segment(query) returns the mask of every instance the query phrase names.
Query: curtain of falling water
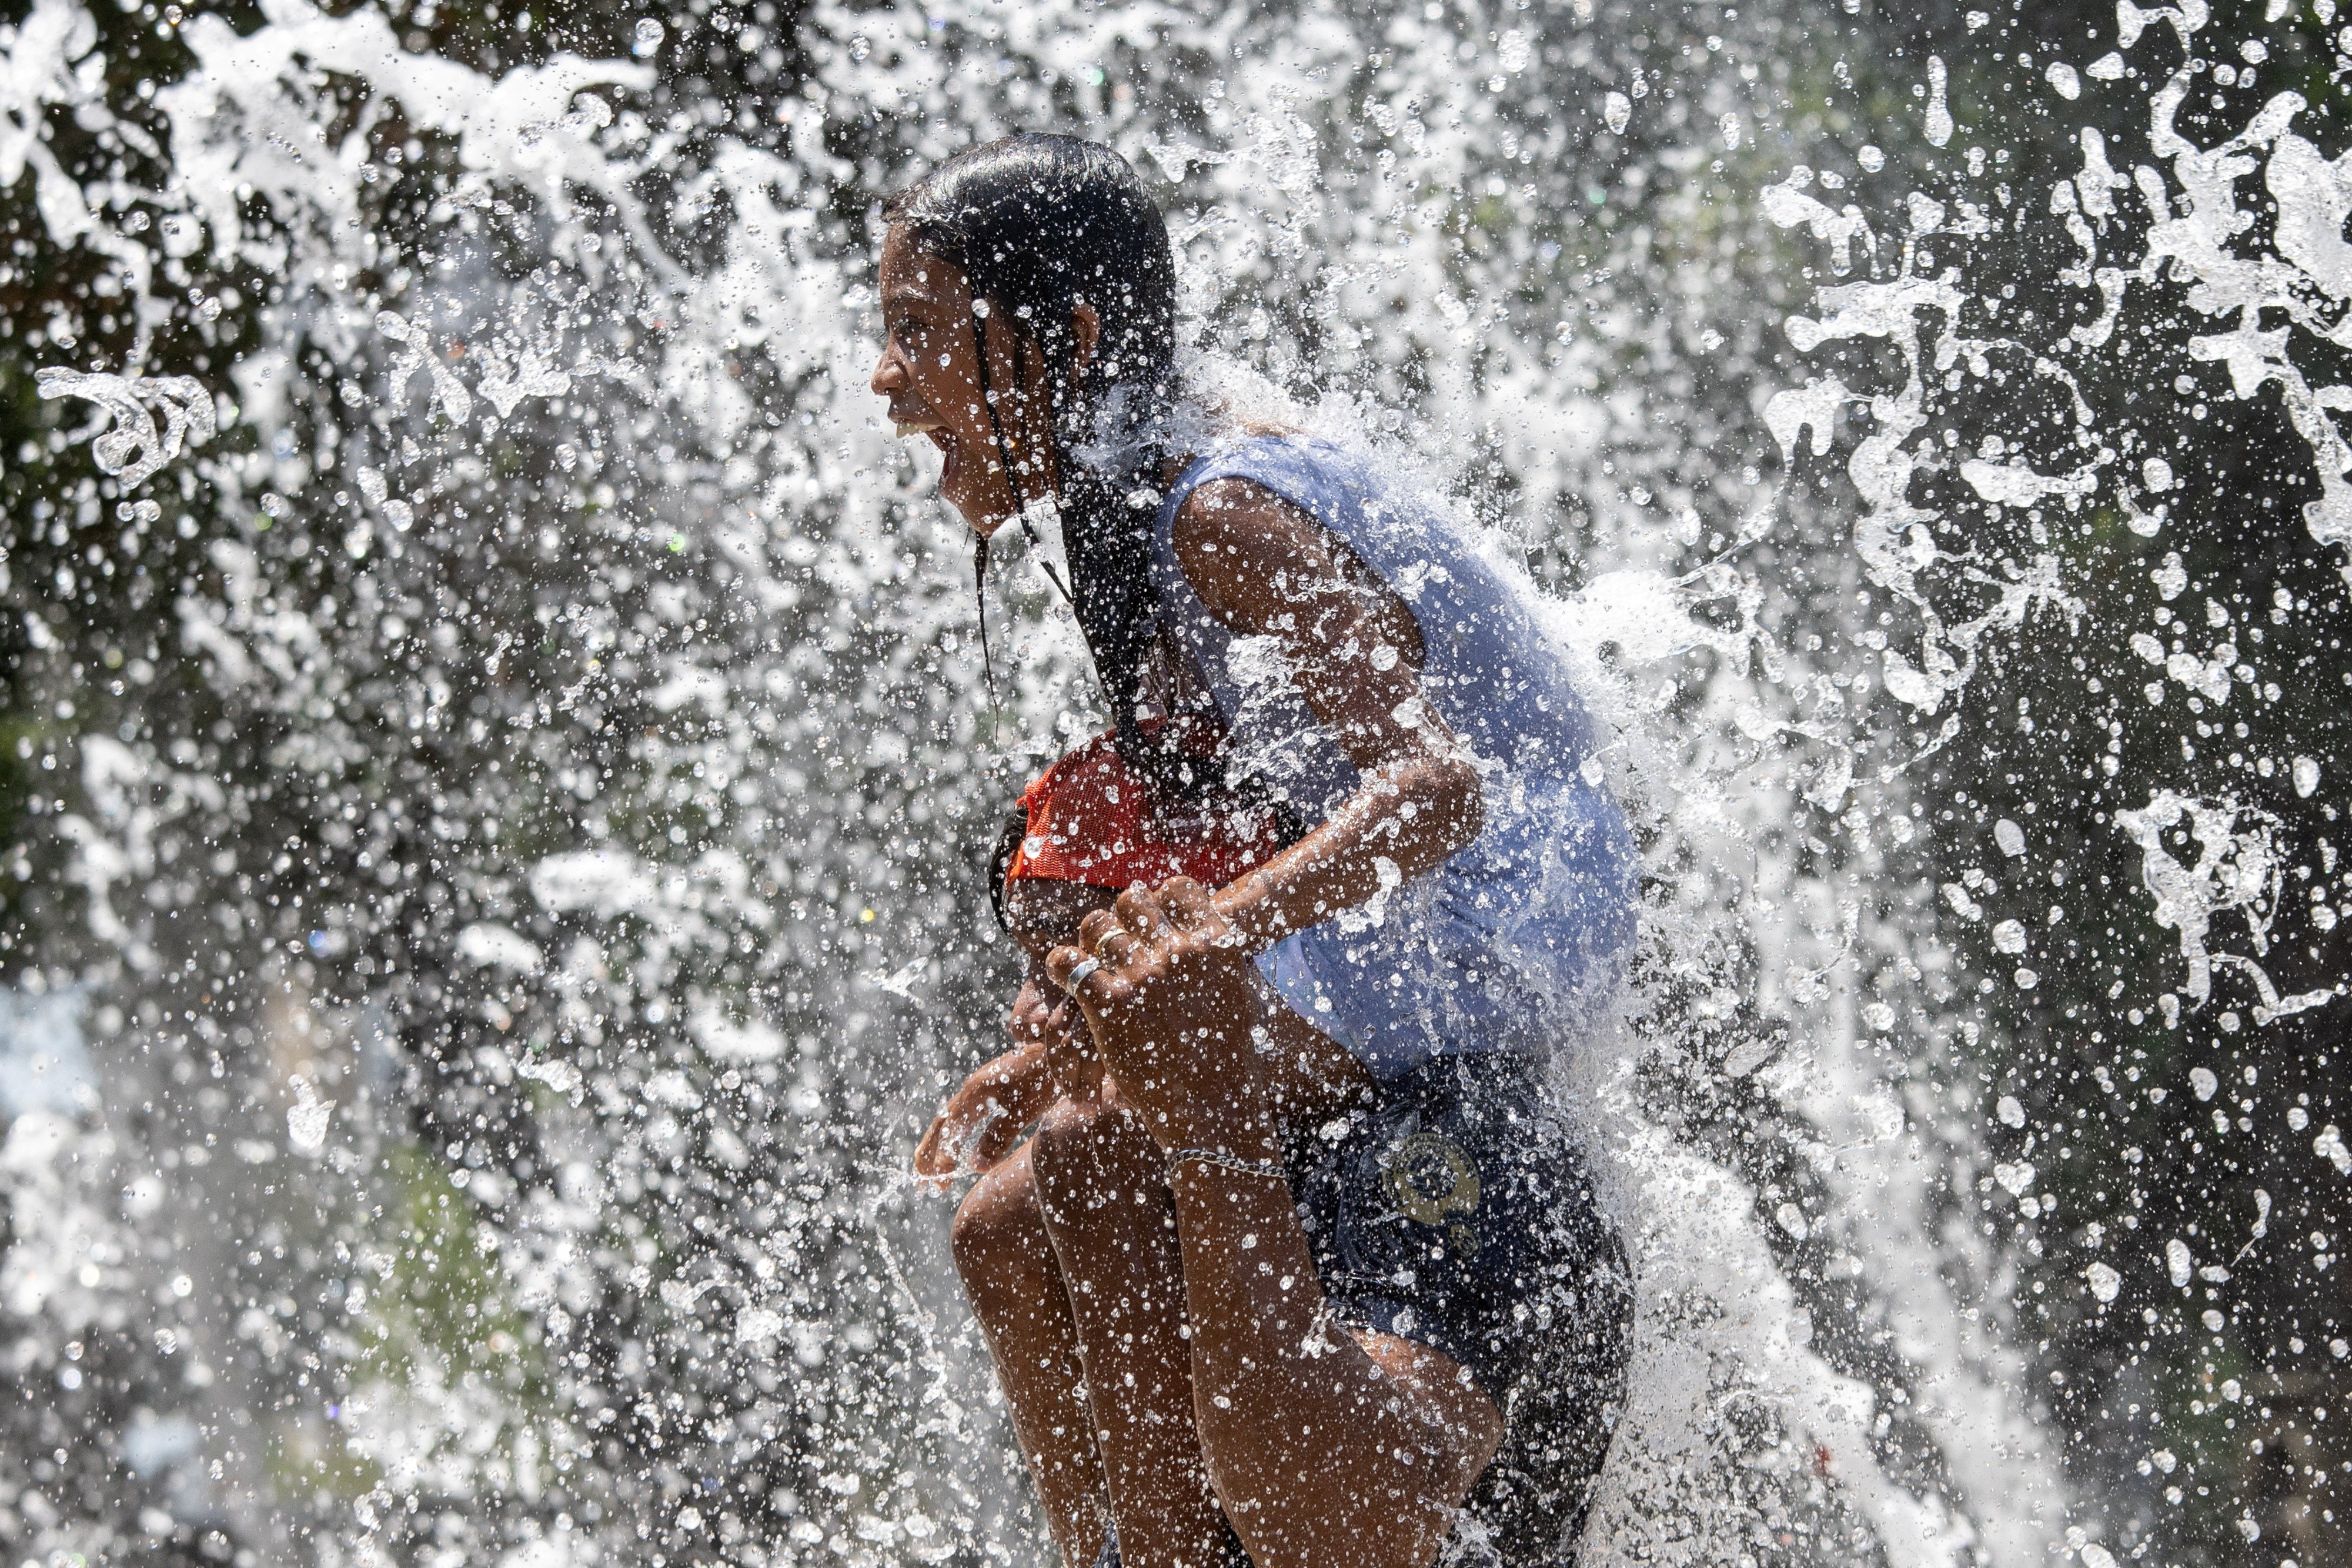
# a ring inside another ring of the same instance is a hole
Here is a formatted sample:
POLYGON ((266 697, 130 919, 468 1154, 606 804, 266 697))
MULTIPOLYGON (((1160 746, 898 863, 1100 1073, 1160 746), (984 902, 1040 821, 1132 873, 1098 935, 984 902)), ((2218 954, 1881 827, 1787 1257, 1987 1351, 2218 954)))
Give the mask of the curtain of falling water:
POLYGON ((421 1561, 1037 1561, 1045 1549, 943 1260, 941 1211, 895 1174, 943 1086, 991 1050, 1009 969, 976 877, 999 809, 1039 759, 1097 724, 1076 646, 1024 560, 998 569, 999 688, 982 687, 962 538, 866 395, 875 204, 929 161, 1005 127, 1057 125, 1117 141, 1156 183, 1178 236, 1202 380, 1293 419, 1374 440, 1449 487, 1549 595, 1619 737, 1608 761, 1654 871, 1640 971, 1615 1027, 1562 1051, 1643 1273, 1642 1342, 1591 1560, 1766 1561, 2313 1560, 2338 1326, 2323 1305, 2347 1166, 2322 1070, 2274 1085, 2336 983, 2325 734, 2294 718, 2341 612, 2326 336, 2343 286, 2334 141, 2277 104, 2291 70, 2323 119, 2332 50, 2320 12, 1953 17, 1937 31, 1801 8, 737 7, 163 12, 41 0, 5 40, 10 674, 5 1355, 28 1396, 0 1414, 0 1531, 16 1552, 421 1561), (2229 432, 2138 402, 2179 376, 2229 432))

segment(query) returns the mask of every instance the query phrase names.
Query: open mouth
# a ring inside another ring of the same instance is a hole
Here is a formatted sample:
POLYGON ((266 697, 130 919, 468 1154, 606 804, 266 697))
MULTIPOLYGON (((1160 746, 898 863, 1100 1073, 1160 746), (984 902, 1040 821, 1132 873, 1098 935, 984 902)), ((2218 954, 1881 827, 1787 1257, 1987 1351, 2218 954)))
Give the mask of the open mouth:
POLYGON ((938 483, 940 492, 945 493, 951 484, 958 469, 958 451, 955 440, 943 426, 932 425, 922 432, 942 455, 943 461, 938 483))
POLYGON ((952 482, 958 468, 957 443, 944 425, 933 420, 920 417, 909 418, 893 416, 896 434, 903 441, 919 435, 928 438, 942 455, 943 464, 939 479, 939 486, 943 493, 952 482))

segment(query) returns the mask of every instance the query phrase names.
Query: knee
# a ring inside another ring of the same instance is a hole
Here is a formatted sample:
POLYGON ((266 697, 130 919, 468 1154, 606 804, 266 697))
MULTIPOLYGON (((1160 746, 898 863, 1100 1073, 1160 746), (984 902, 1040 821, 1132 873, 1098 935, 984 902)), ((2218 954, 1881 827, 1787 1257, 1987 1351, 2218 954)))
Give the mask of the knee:
POLYGON ((1042 1194, 1066 1187, 1087 1159, 1088 1145, 1103 1113, 1099 1105, 1082 1104, 1065 1098, 1051 1105, 1034 1132, 1031 1146, 1035 1184, 1042 1194))
POLYGON ((950 1250, 959 1273, 976 1307, 985 1309, 993 1293, 1017 1275, 1033 1270, 1049 1257, 1050 1243, 1045 1234, 1028 1160, 1015 1155, 977 1183, 958 1207, 950 1228, 950 1250))
POLYGON ((1156 1151, 1128 1113, 1113 1107, 1065 1100, 1051 1109, 1040 1123, 1032 1144, 1034 1187, 1048 1224, 1069 1224, 1081 1213, 1099 1207, 1106 1198, 1157 1181, 1164 1183, 1164 1170, 1156 1151))

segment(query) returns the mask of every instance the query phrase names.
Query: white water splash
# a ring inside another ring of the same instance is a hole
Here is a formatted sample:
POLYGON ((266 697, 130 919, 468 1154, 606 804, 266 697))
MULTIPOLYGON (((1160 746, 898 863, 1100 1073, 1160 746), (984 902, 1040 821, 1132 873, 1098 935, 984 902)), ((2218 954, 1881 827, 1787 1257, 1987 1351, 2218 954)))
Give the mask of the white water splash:
POLYGON ((190 377, 127 378, 110 374, 43 367, 37 377, 38 395, 45 400, 77 398, 98 403, 100 418, 85 434, 93 435, 92 453, 101 470, 117 477, 125 489, 140 485, 179 456, 186 444, 208 442, 216 432, 213 395, 199 381, 190 377), (159 432, 154 415, 160 410, 164 423, 159 432))
MULTIPOLYGON (((2097 313, 2046 344, 1961 332, 1968 286, 1924 260, 1942 238, 1982 236, 1993 201, 1916 193, 1883 216, 1810 169, 1764 188, 1766 221, 1826 249, 1843 281, 1787 323, 1801 354, 1874 343, 1898 352, 1901 384, 1857 393, 1834 376, 1769 401, 1769 433, 1790 455, 1833 451, 1843 419, 1862 512, 1854 569, 1917 612, 1916 638, 1833 669, 1761 613, 1801 580, 1742 563, 1777 524, 1754 479, 1719 492, 1656 477, 1676 436, 1609 357, 1633 336, 1599 280, 1547 301, 1558 319, 1526 321, 1525 277, 1591 276, 1598 236, 1504 230, 1494 259, 1467 261, 1433 191, 1510 200, 1491 82, 1557 69, 1612 136, 1650 132, 1690 100, 1654 97, 1565 24, 1463 41, 1415 13, 1272 21, 1238 13, 1039 6, 980 23, 906 6, 816 8, 801 36, 818 78, 801 95, 758 107, 782 131, 686 130, 642 115, 667 31, 649 17, 627 60, 554 59, 503 74, 409 53, 383 17, 271 0, 249 36, 200 16, 183 36, 201 64, 156 98, 183 180, 146 195, 210 256, 267 269, 288 285, 269 340, 236 370, 246 417, 266 440, 282 432, 299 319, 386 410, 405 407, 419 371, 443 449, 346 457, 360 498, 404 532, 490 421, 570 420, 585 377, 663 434, 632 449, 567 430, 568 526, 626 528, 651 541, 656 563, 707 548, 730 595, 780 626, 808 604, 832 614, 791 650, 707 655, 663 582, 638 614, 677 640, 633 668, 647 708, 708 725, 716 739, 663 758, 688 799, 741 802, 755 826, 664 862, 662 846, 563 842, 482 879, 512 906, 455 925, 445 949, 478 972, 482 1082, 556 1103, 548 1113, 561 1180, 501 1225, 495 1270, 554 1343, 581 1303, 621 1281, 657 1346, 719 1338, 775 1353, 816 1384, 875 1342, 864 1320, 833 1322, 790 1297, 798 1254, 749 1255, 740 1288, 653 1281, 602 1228, 648 1191, 594 1117, 658 1127, 690 1176, 765 1157, 710 1085, 766 1081, 811 1142, 870 1115, 825 1077, 836 1027, 855 1039, 875 1005, 838 987, 820 1045, 805 1021, 770 1021, 726 964, 872 916, 861 893, 920 858, 895 861, 917 828, 811 773, 853 731, 855 756, 889 777, 938 767, 951 728, 877 709, 811 669, 956 649, 928 601, 887 623, 904 648, 856 643, 896 596, 922 600, 920 488, 867 418, 869 256, 828 225, 870 156, 893 178, 1045 99, 1000 96, 995 61, 1053 71, 1103 131, 1170 184, 1202 377, 1245 379, 1215 353, 1251 354, 1283 419, 1383 441, 1473 489, 1486 463, 1515 479, 1515 516, 1591 508, 1574 596, 1546 609, 1591 673, 1612 733, 1609 776, 1657 833, 1645 950, 1690 984, 1692 1024, 1665 1045, 1624 1032, 1595 1040, 1569 1076, 1592 1108, 1641 1273, 1642 1355, 1588 1559, 1729 1556, 1755 1525, 1754 1477, 1819 1483, 1893 1563, 2044 1562, 2066 1535, 2070 1484, 2021 1393, 2028 1363, 1990 1310, 2002 1261, 1991 1242, 1948 1232, 1937 1107, 1891 1072, 1880 1043, 1919 1003, 1859 992, 1861 954, 1910 955, 1902 913, 1855 895, 1910 831, 1903 768, 1961 734, 1967 687, 1989 646, 2072 633, 2082 601, 2055 549, 2012 564, 1938 544, 1919 495, 1937 397, 1957 384, 2046 393, 2070 444, 2062 462, 2019 427, 1953 469, 1979 503, 2073 517, 2106 497, 2153 534, 2178 503, 2168 467, 2093 428, 2066 356, 2108 350, 2126 295, 2185 286, 2222 328, 2199 351, 2229 370, 2232 396, 2278 384, 2324 484, 2343 388, 2306 383, 2267 310, 2342 331, 2342 176, 2289 131, 2301 100, 2220 149, 2166 143, 2174 185, 2154 168, 2125 176, 2095 131, 2051 196, 2097 313), (451 307, 469 282, 362 298, 351 280, 404 260, 363 221, 368 118, 397 112, 452 142, 433 221, 470 234, 503 204, 546 222, 540 257, 633 337, 592 350, 537 319, 477 329, 451 307), (1694 1073, 1750 1085, 1798 1128, 1796 1155, 1821 1184, 1812 1209, 1755 1185, 1651 1119, 1625 1064, 1677 1053, 1694 1073), (1838 1369, 1779 1251, 1824 1248, 1885 1322, 1896 1369, 1874 1385, 1838 1369), (1119 106, 1097 65, 1125 47, 1196 47, 1219 62, 1199 125, 1119 106), (1940 722, 1893 758, 1871 756, 1872 684, 1940 722), (2247 256, 2237 184, 2258 169, 2281 207, 2275 253, 2247 256), (1772 837, 1802 800, 1846 838, 1830 871, 1772 837), (642 1019, 641 1083, 561 1054, 642 1019), (1745 1007, 1792 1021, 1718 1055, 1706 1034, 1745 1007), (908 149, 836 152, 846 127, 917 126, 908 149), (798 822, 808 798, 855 841, 837 865, 798 822), (656 236, 713 214, 717 233, 690 266, 656 236), (1413 419, 1384 402, 1391 366, 1429 381, 1413 419), (646 489, 594 497, 602 463, 644 462, 646 489), (1940 1479, 1915 1484, 1892 1449, 1924 1436, 1940 1479), (709 443, 706 461, 656 466, 679 431, 709 443), (1285 319, 1316 322, 1320 365, 1286 340, 1285 319), (1360 165, 1328 162, 1359 131, 1378 152, 1360 165), (756 359, 775 372, 780 398, 738 373, 756 359), (541 984, 543 1036, 514 990, 541 984)), ((2127 824, 2193 1003, 2216 966, 2253 975, 2273 1017, 2326 995, 2281 998, 2256 964, 2275 866, 2259 821, 2226 803, 2160 796, 2127 824), (2253 957, 2210 950, 2216 916, 2236 911, 2253 957)), ((289 761, 358 768, 383 738, 310 730, 349 689, 333 644, 270 593, 272 559, 220 540, 220 603, 183 609, 183 636, 294 737, 289 761)), ((564 1409, 529 1454, 496 1390, 423 1375, 352 1417, 353 1450, 454 1497, 542 1485, 555 1465, 593 1462, 596 1411, 564 1409)), ((909 1492, 853 1505, 919 1459, 858 1454, 768 1531, 828 1529, 919 1556, 972 1539, 934 1529, 909 1492)), ((432 650, 397 717, 416 738, 471 723, 455 673, 507 653, 466 643, 460 616, 367 604, 371 639, 432 650)), ((40 0, 13 54, 38 105, 88 108, 89 20, 66 0, 40 0)), ((1013 700, 1040 753, 1072 705, 1066 630, 1024 608, 1013 700)), ((2234 631, 2173 651, 2151 637, 2151 689, 2176 704, 2242 697, 2234 631)), ((1772 145, 1769 103, 1706 103, 1660 173, 1691 177, 1717 152, 1772 145)), ((112 243, 16 117, 0 155, 32 170, 52 234, 112 243)), ((529 635, 574 636, 601 664, 627 633, 583 591, 529 635)), ((90 884, 103 891, 160 863, 87 824, 90 884)), ((918 1001, 932 983, 903 953, 860 952, 869 991, 918 1001)), ((498 810, 416 801, 448 843, 480 844, 498 810)), ((2203 7, 2122 11, 2126 50, 2158 19, 2186 38, 2203 7)), ((1940 58, 1929 63, 1926 140, 1956 135, 1940 58)), ((2014 1197, 2032 1197, 2031 1160, 1974 1167, 2014 1197)), ((589 696, 585 675, 528 715, 543 729, 589 696)), ((2343 538, 2345 508, 2328 487, 2314 538, 2343 538)), ((763 970, 760 985, 814 994, 808 969, 763 970)), ((2024 955, 2015 920, 1984 926, 1997 951, 2024 955)), ((201 812, 204 779, 154 769, 201 812)), ((291 493, 300 451, 259 465, 291 493)), ((572 801, 606 786, 566 761, 572 801)), ((1963 921, 1986 886, 1948 884, 1963 921)), ((2177 559, 2159 581, 2168 603, 2189 579, 2177 559)))

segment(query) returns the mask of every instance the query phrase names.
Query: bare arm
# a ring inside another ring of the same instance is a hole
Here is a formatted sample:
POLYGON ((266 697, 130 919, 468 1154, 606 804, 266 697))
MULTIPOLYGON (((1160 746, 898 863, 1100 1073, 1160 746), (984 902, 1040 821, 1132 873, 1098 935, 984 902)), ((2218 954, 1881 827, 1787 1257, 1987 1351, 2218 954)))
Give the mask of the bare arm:
POLYGON ((1383 886, 1382 861, 1393 868, 1387 880, 1406 879, 1434 867, 1476 838, 1484 821, 1479 777, 1454 735, 1423 698, 1418 676, 1425 654, 1418 626, 1405 603, 1313 518, 1260 486, 1244 480, 1223 480, 1196 489, 1175 519, 1174 542, 1180 565, 1210 612, 1236 634, 1271 636, 1282 650, 1307 706, 1338 740, 1363 777, 1360 789, 1305 838, 1216 894, 1217 908, 1257 949, 1375 896, 1383 886))
POLYGON ((1049 1066, 1049 1047, 1042 1040, 1027 1040, 973 1071, 950 1098, 919 1143, 913 1163, 918 1176, 937 1180, 950 1179, 969 1170, 985 1172, 1003 1160, 1055 1095, 1055 1081, 1049 1066))

